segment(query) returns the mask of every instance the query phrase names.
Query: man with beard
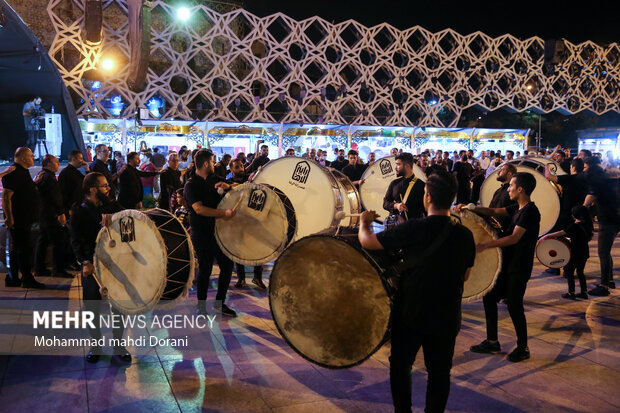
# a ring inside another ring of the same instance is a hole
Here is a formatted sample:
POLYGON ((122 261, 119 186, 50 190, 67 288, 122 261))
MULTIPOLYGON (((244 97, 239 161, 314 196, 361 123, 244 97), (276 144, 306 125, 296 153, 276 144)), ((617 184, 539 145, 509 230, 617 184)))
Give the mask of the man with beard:
POLYGON ((455 163, 453 173, 456 177, 458 183, 457 204, 465 204, 470 202, 471 194, 471 189, 470 182, 472 175, 473 171, 473 167, 468 161, 468 155, 464 153, 461 157, 460 161, 455 163))
MULTIPOLYGON (((508 189, 511 179, 516 175, 517 171, 516 167, 512 164, 506 163, 500 168, 496 179, 502 185, 495 192, 489 205, 489 208, 506 208, 516 203, 516 201, 510 199, 508 189)), ((496 216, 495 218, 500 225, 502 231, 501 236, 504 236, 510 224, 510 218, 506 216, 496 216)))
MULTIPOLYGON (((231 185, 246 183, 248 179, 243 164, 236 158, 231 164, 231 171, 233 175, 232 178, 228 179, 227 183, 231 185)), ((246 286, 245 275, 245 266, 239 263, 235 263, 236 271, 238 280, 234 287, 238 288, 242 288, 246 286)), ((266 287, 262 280, 263 266, 253 266, 254 276, 252 282, 261 289, 266 289, 266 287)))
POLYGON ((287 156, 293 156, 294 158, 295 154, 295 150, 292 148, 290 148, 286 150, 285 155, 285 156, 289 157, 287 156))
POLYGON ((215 257, 220 268, 216 298, 216 310, 231 317, 236 317, 236 312, 230 308, 224 303, 232 274, 233 262, 222 252, 215 239, 215 219, 232 219, 237 212, 232 209, 223 210, 217 208, 222 197, 218 192, 219 187, 226 191, 231 186, 224 182, 214 174, 215 162, 213 152, 202 148, 194 155, 195 173, 186 183, 184 189, 184 196, 190 216, 191 236, 199 265, 197 284, 198 311, 202 316, 207 314, 206 305, 207 291, 215 257))
POLYGON ((170 210, 170 200, 172 196, 176 194, 177 189, 181 188, 181 173, 178 169, 179 161, 178 153, 172 152, 168 155, 168 164, 167 168, 163 170, 160 176, 160 192, 158 200, 159 209, 170 210))
MULTIPOLYGON (((75 205, 72 210, 70 223, 71 243, 78 261, 82 264, 82 274, 83 298, 86 310, 94 313, 95 328, 89 328, 90 337, 97 340, 102 337, 100 328, 98 324, 102 294, 106 291, 100 288, 98 283, 94 276, 94 268, 93 263, 97 236, 102 226, 108 226, 111 222, 111 214, 123 210, 118 202, 110 198, 110 186, 104 175, 96 172, 90 172, 83 180, 83 190, 85 195, 84 202, 80 205, 75 205)), ((97 363, 103 350, 98 345, 90 348, 85 360, 90 363, 97 363)), ((126 362, 131 362, 131 356, 124 346, 116 346, 113 353, 126 362)), ((122 339, 124 329, 121 322, 120 325, 113 328, 113 337, 118 340, 122 339)), ((117 310, 112 307, 112 313, 119 314, 117 310)))
POLYGON ((96 158, 90 165, 90 170, 93 172, 97 172, 103 174, 106 178, 111 187, 112 197, 115 194, 117 186, 117 178, 121 175, 124 170, 124 168, 117 169, 117 173, 112 174, 108 166, 108 162, 110 154, 108 146, 104 144, 98 144, 95 148, 95 154, 96 158))
POLYGON ((259 154, 253 160, 250 165, 246 168, 248 173, 251 174, 257 171, 259 167, 261 167, 268 163, 270 160, 268 156, 269 154, 269 150, 268 145, 261 145, 259 154))
POLYGON ((425 183, 414 175, 413 168, 413 156, 406 152, 396 157, 395 166, 397 178, 391 182, 384 197, 383 208, 393 216, 400 222, 410 219, 421 218, 425 212, 423 200, 425 183))
POLYGON ((356 150, 349 150, 347 155, 349 164, 342 169, 342 173, 347 176, 354 185, 359 189, 359 186, 362 182, 362 176, 367 167, 364 164, 358 163, 359 155, 356 150))
POLYGON ((335 169, 339 171, 342 171, 344 167, 348 165, 348 161, 345 158, 345 154, 344 149, 339 149, 338 151, 338 155, 336 159, 337 160, 332 161, 330 166, 335 169))
POLYGON ((367 159, 368 160, 367 165, 367 167, 373 165, 375 162, 375 154, 374 152, 370 152, 367 159))

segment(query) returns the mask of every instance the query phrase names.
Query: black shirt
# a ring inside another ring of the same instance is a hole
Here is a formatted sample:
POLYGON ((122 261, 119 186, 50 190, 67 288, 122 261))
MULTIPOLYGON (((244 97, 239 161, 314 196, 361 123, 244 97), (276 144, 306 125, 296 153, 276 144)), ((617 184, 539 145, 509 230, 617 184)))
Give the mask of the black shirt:
POLYGON ((90 165, 90 171, 95 172, 102 173, 106 178, 110 186, 114 191, 116 188, 116 181, 112 179, 112 174, 108 167, 108 165, 99 159, 95 159, 90 165))
POLYGON ((82 186, 84 175, 76 168, 70 164, 63 168, 58 177, 58 181, 63 201, 63 205, 66 211, 69 211, 75 203, 81 203, 83 199, 83 193, 82 186))
POLYGON ((185 183, 184 191, 184 195, 189 213, 189 219, 192 238, 203 240, 210 240, 214 237, 215 221, 215 217, 208 217, 197 214, 193 208, 193 203, 200 202, 206 207, 216 209, 222 197, 217 191, 215 184, 224 180, 213 174, 208 175, 206 179, 196 174, 185 183))
POLYGON ((588 185, 584 173, 579 173, 574 175, 561 175, 557 176, 558 184, 562 187, 561 210, 570 215, 572 209, 574 206, 583 205, 586 196, 588 192, 588 185))
POLYGON ((102 214, 110 214, 123 210, 118 202, 112 201, 102 205, 96 206, 88 201, 86 201, 80 205, 74 204, 69 225, 71 238, 71 244, 75 254, 79 262, 88 261, 93 261, 96 244, 96 239, 101 227, 102 214))
POLYGON ((170 199, 177 189, 181 188, 181 173, 179 170, 175 170, 167 168, 160 174, 160 192, 158 200, 158 204, 161 209, 169 210, 170 206, 170 199))
POLYGON ((128 164, 127 166, 120 176, 120 186, 118 200, 123 207, 127 209, 133 209, 137 207, 138 203, 142 202, 143 198, 143 186, 140 177, 151 177, 156 176, 160 173, 156 171, 148 172, 140 170, 128 164))
POLYGON ((402 317, 404 322, 421 333, 432 334, 454 335, 459 332, 461 320, 461 304, 465 272, 474 265, 475 255, 475 244, 471 231, 462 225, 451 223, 449 216, 430 216, 422 219, 410 220, 378 234, 377 238, 383 247, 388 250, 404 249, 405 253, 414 253, 422 257, 418 263, 401 275, 395 301, 394 315, 402 317), (424 255, 427 248, 433 249, 428 256, 424 255), (432 242, 441 236, 440 244, 432 242))
POLYGON ((516 226, 523 227, 526 231, 517 244, 503 248, 503 272, 508 273, 516 273, 525 277, 529 278, 532 270, 535 250, 538 238, 541 217, 539 211, 534 202, 530 202, 520 209, 518 203, 516 203, 505 208, 511 218, 511 223, 507 233, 512 234, 516 226))
MULTIPOLYGON (((413 175, 408 178, 400 177, 392 181, 389 186, 384 197, 383 208, 391 214, 399 214, 404 217, 404 213, 397 212, 394 208, 394 203, 400 203, 404 197, 410 182, 416 177, 413 175)), ((425 212, 423 202, 425 183, 417 178, 416 181, 405 203, 408 209, 407 216, 410 219, 423 217, 425 212)))
POLYGON ((218 163, 214 168, 214 173, 218 176, 222 178, 225 178, 227 175, 227 166, 224 165, 220 163, 218 163))
MULTIPOLYGON (((509 196, 508 191, 509 183, 505 183, 500 186, 495 192, 489 205, 489 208, 505 208, 511 205, 517 204, 516 201, 512 201, 509 196)), ((503 216, 496 216, 496 221, 500 224, 502 232, 500 236, 510 235, 506 233, 510 225, 511 219, 512 218, 503 216)))
POLYGON ((349 178, 351 182, 358 181, 361 179, 363 174, 366 169, 366 165, 362 164, 357 164, 353 165, 349 164, 343 168, 341 172, 349 178))
POLYGON ((456 172, 456 177, 460 187, 462 183, 468 186, 473 172, 473 166, 467 162, 458 161, 454 165, 454 172, 456 172))
MULTIPOLYGON (((259 167, 263 166, 269 162, 270 161, 269 157, 260 155, 262 156, 260 156, 256 157, 248 167, 247 169, 247 173, 250 174, 258 170, 259 167)), ((225 179, 225 174, 224 177, 225 179)))
POLYGON ((337 159, 331 162, 330 167, 340 171, 342 171, 344 167, 346 167, 348 164, 348 160, 345 159, 341 160, 337 158, 337 159))
POLYGON ((583 223, 579 222, 574 222, 564 229, 567 237, 570 238, 571 252, 571 259, 575 261, 581 261, 589 259, 589 250, 588 243, 591 238, 588 231, 583 223))
POLYGON ((29 228, 38 218, 38 200, 37 189, 28 170, 19 164, 13 164, 16 169, 12 172, 2 178, 2 182, 3 188, 13 191, 11 199, 11 206, 14 226, 18 228, 29 228))
POLYGON ((53 226, 58 225, 57 217, 64 214, 68 211, 65 210, 59 184, 54 173, 47 169, 42 169, 39 175, 38 183, 36 185, 38 189, 40 203, 43 207, 40 210, 40 221, 42 225, 53 226))
POLYGON ((588 194, 595 195, 595 205, 599 222, 603 225, 620 225, 620 216, 618 212, 618 207, 617 190, 618 184, 616 180, 608 178, 604 174, 598 175, 590 174, 592 175, 587 176, 588 184, 588 194))

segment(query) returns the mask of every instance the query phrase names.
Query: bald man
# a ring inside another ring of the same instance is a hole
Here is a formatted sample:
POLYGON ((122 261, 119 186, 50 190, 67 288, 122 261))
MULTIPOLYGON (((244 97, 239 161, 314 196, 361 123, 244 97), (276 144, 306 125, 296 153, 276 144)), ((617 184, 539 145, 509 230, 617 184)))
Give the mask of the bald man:
POLYGON ((5 280, 6 287, 17 287, 21 285, 26 288, 34 288, 43 289, 45 285, 35 280, 31 272, 31 228, 36 219, 38 212, 38 199, 37 190, 28 170, 34 165, 34 156, 32 151, 25 147, 21 147, 16 150, 14 157, 15 170, 2 178, 3 190, 3 205, 6 225, 12 239, 12 245, 9 252, 10 262, 9 272, 5 280), (19 276, 20 270, 22 275, 21 280, 19 276))

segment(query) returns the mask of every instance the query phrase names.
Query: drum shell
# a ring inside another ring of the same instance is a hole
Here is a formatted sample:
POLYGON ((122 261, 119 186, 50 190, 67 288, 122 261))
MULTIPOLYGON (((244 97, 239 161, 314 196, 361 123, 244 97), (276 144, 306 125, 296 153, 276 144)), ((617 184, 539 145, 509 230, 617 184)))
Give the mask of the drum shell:
POLYGON ((148 312, 157 305, 161 306, 165 304, 174 305, 178 299, 185 298, 193 281, 195 268, 194 251, 190 236, 179 220, 169 212, 161 209, 153 209, 143 211, 125 210, 112 215, 112 223, 109 228, 115 246, 111 248, 107 231, 103 227, 97 237, 94 261, 95 275, 100 285, 108 288, 109 300, 118 311, 124 314, 140 314, 148 312), (135 230, 132 239, 127 240, 127 232, 121 224, 123 219, 131 219, 135 230), (148 257, 157 256, 160 248, 163 262, 149 262, 148 257), (144 244, 145 240, 155 240, 155 245, 144 244), (144 289, 145 281, 148 288, 144 289), (145 231, 147 236, 141 236, 145 231))
POLYGON ((362 249, 357 239, 357 228, 341 227, 334 228, 300 239, 287 248, 274 264, 269 287, 270 309, 275 323, 281 335, 296 352, 306 359, 320 366, 330 368, 347 368, 361 363, 377 351, 389 337, 391 298, 394 292, 383 269, 391 259, 386 253, 374 254, 362 249), (339 317, 330 317, 336 308, 339 317))
POLYGON ((340 221, 341 225, 353 227, 358 225, 359 221, 359 216, 355 214, 361 213, 361 202, 359 193, 348 177, 341 172, 333 168, 329 168, 330 173, 332 174, 339 184, 342 196, 343 204, 343 211, 353 216, 347 217, 340 221))
POLYGON ((253 183, 259 183, 268 184, 276 187, 286 195, 294 207, 297 219, 297 235, 298 239, 330 227, 338 225, 340 220, 336 218, 337 214, 343 210, 343 203, 341 189, 335 177, 324 167, 313 160, 296 157, 284 157, 269 161, 254 177, 253 183))
POLYGON ((232 208, 238 197, 237 193, 249 194, 242 202, 237 210, 237 214, 230 220, 216 220, 215 231, 215 238, 223 253, 236 263, 249 266, 258 266, 275 260, 279 255, 295 238, 297 226, 296 214, 291 202, 282 191, 270 185, 264 184, 245 183, 228 192, 218 205, 218 209, 225 209, 232 208), (257 189, 261 191, 266 195, 262 205, 256 205, 251 196, 257 189), (283 232, 279 234, 274 234, 270 232, 281 224, 283 232), (259 249, 255 247, 260 244, 263 248, 261 256, 255 254, 259 249), (247 255, 240 249, 239 245, 248 246, 247 255), (282 222, 269 221, 268 217, 281 218, 282 222), (244 218, 250 215, 248 222, 241 221, 242 214, 244 218), (282 236, 274 241, 278 235, 282 236))
MULTIPOLYGON (((539 170, 544 170, 544 166, 530 161, 530 164, 535 165, 537 170, 522 164, 517 166, 517 172, 526 172, 532 174, 536 179, 536 187, 531 195, 531 199, 536 205, 540 212, 541 216, 539 235, 540 236, 550 231, 554 226, 560 214, 560 201, 561 191, 557 185, 547 180, 539 170)), ((480 192, 480 202, 482 206, 488 207, 492 199, 494 192, 502 185, 496 180, 499 169, 495 169, 485 180, 482 185, 480 192)))

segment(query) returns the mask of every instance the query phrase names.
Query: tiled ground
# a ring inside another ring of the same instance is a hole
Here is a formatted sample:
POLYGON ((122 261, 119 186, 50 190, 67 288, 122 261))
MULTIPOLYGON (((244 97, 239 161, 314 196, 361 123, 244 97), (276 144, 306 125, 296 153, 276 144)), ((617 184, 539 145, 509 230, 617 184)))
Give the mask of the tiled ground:
MULTIPOLYGON (((219 320, 219 333, 204 337, 203 350, 199 357, 188 357, 153 355, 135 357, 131 365, 125 365, 106 355, 95 365, 85 364, 83 357, 39 356, 0 356, 0 411, 14 412, 29 411, 104 412, 230 411, 251 412, 374 412, 391 411, 388 371, 389 344, 360 366, 345 370, 327 370, 305 361, 287 346, 278 333, 270 316, 266 293, 249 287, 243 290, 231 289, 229 303, 239 311, 239 318, 219 320)), ((620 344, 620 294, 614 290, 609 297, 570 302, 559 297, 567 289, 563 277, 543 274, 544 267, 536 266, 525 297, 532 359, 515 365, 505 360, 505 355, 515 344, 513 329, 505 308, 500 306, 500 339, 505 354, 488 356, 470 353, 467 348, 484 338, 484 317, 481 301, 464 305, 464 324, 456 344, 451 393, 447 409, 455 412, 620 412, 620 344)), ((79 279, 43 279, 51 288, 45 291, 0 288, 0 299, 17 298, 26 300, 49 297, 80 297, 79 279)), ((426 378, 421 355, 413 372, 413 405, 418 412, 423 410, 426 378)), ((598 273, 598 260, 594 240, 587 272, 590 284, 594 282, 598 273)), ((615 263, 620 263, 619 244, 614 247, 615 263)))

